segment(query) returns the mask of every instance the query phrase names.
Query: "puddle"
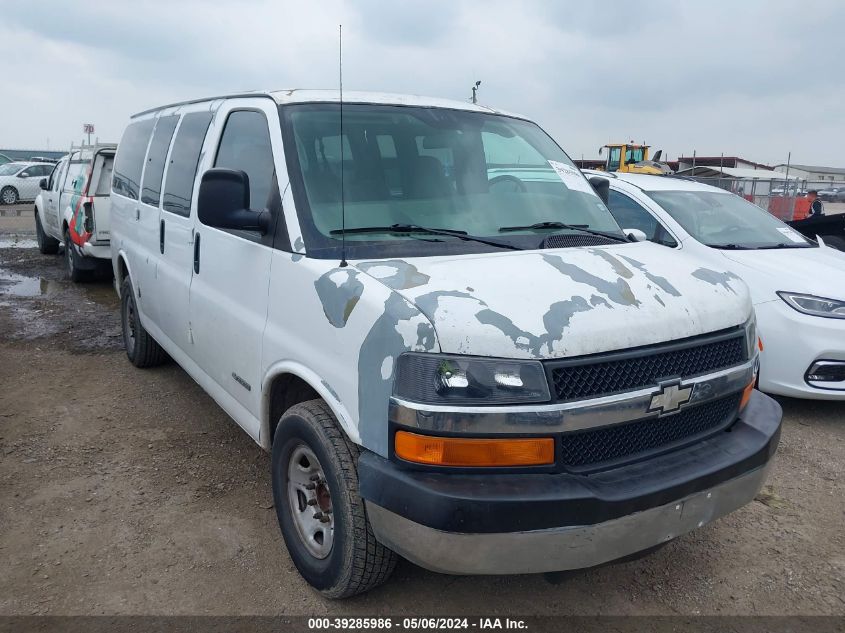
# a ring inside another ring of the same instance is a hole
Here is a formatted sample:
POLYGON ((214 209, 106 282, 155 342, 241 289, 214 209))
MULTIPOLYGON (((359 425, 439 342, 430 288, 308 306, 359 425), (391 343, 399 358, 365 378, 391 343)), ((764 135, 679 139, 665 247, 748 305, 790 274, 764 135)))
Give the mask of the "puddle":
POLYGON ((6 236, 4 237, 0 237, 0 248, 37 248, 37 241, 34 239, 15 236, 6 236))
POLYGON ((49 280, 42 278, 30 277, 13 273, 0 268, 0 295, 20 297, 34 297, 52 294, 60 290, 62 285, 58 282, 49 280))
MULTIPOLYGON (((9 298, 9 297, 28 298, 53 296, 68 290, 81 292, 85 301, 92 302, 113 309, 118 309, 119 302, 112 283, 105 281, 97 281, 78 284, 73 284, 69 282, 46 279, 42 277, 32 277, 11 272, 0 267, 0 297, 9 298)), ((72 294, 66 298, 73 301, 72 294)))

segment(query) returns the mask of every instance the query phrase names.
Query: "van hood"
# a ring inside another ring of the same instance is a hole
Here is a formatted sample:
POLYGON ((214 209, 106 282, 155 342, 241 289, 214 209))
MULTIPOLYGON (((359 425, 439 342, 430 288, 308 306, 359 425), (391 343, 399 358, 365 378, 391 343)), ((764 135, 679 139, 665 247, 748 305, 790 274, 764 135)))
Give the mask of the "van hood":
POLYGON ((845 253, 829 247, 823 247, 732 251, 723 251, 723 255, 729 260, 741 265, 730 267, 747 281, 755 304, 778 299, 775 293, 779 291, 797 292, 835 299, 845 300, 845 253))
POLYGON ((700 260, 645 242, 600 247, 511 252, 453 257, 415 258, 356 262, 356 268, 395 291, 419 309, 433 323, 442 352, 508 358, 553 358, 570 357, 653 344, 708 333, 741 324, 750 316, 751 304, 746 286, 735 274, 704 267, 700 260))

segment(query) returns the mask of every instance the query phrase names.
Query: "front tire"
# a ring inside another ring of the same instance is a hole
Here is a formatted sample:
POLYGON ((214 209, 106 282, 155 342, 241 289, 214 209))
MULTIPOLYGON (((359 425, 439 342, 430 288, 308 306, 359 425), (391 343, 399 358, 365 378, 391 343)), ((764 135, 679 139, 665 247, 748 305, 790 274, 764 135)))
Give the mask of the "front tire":
POLYGON ((365 507, 358 490, 357 467, 358 447, 347 439, 325 402, 321 400, 312 400, 294 406, 283 415, 276 429, 272 451, 272 478, 275 506, 281 530, 290 556, 302 576, 316 589, 328 598, 344 598, 367 591, 385 582, 393 571, 397 558, 396 554, 377 541, 368 520, 365 507))
POLYGON ((13 186, 8 186, 3 188, 0 192, 0 203, 7 205, 12 205, 16 204, 19 200, 19 193, 13 186))
POLYGON ((143 327, 138 314, 134 291, 129 277, 127 275, 121 286, 121 321, 124 344, 128 359, 135 367, 142 368, 154 367, 163 363, 168 359, 167 354, 143 327))
POLYGON ((57 254, 59 247, 59 241, 47 235, 43 229, 42 223, 40 218, 40 214, 36 211, 35 216, 36 234, 38 247, 41 254, 57 254))

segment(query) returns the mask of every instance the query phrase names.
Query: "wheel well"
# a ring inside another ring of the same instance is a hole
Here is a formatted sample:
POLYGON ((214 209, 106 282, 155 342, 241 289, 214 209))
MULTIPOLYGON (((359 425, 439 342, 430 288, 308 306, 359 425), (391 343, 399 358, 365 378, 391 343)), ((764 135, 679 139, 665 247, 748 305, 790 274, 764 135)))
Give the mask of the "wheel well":
POLYGON ((125 262, 124 258, 121 256, 118 257, 117 280, 118 288, 122 287, 123 281, 127 277, 128 273, 125 262))
POLYGON ((320 398, 316 390, 301 378, 293 374, 281 374, 274 379, 270 391, 269 434, 269 443, 272 443, 276 428, 281 417, 289 408, 299 403, 320 398))

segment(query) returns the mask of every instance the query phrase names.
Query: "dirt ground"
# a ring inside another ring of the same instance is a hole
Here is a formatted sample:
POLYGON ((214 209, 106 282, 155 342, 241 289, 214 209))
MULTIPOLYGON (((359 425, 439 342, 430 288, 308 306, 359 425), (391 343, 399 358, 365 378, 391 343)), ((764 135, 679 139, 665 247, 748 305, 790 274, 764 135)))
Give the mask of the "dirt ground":
POLYGON ((60 256, 40 256, 31 244, 0 236, 0 561, 0 614, 183 614, 392 615, 715 614, 845 614, 845 404, 783 400, 785 420, 781 445, 769 484, 755 502, 731 515, 678 540, 640 561, 566 574, 484 578, 440 576, 402 561, 388 585, 343 603, 324 600, 300 579, 284 548, 272 506, 268 455, 250 440, 179 367, 173 364, 145 372, 131 367, 121 350, 116 298, 108 281, 75 287, 64 281, 60 256))

